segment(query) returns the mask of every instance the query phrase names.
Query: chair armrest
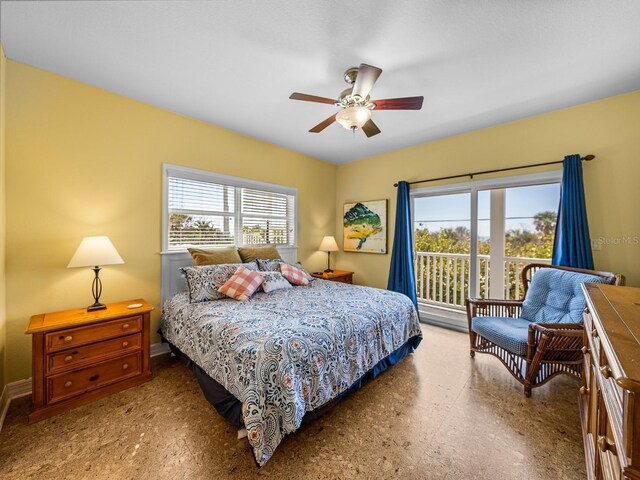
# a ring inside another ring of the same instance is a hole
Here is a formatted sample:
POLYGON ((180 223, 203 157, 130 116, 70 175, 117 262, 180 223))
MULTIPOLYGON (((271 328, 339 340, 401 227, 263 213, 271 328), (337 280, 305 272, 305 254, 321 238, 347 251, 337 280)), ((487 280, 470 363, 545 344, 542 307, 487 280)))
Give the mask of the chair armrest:
POLYGON ((538 331, 542 333, 552 330, 555 334, 569 333, 573 331, 577 331, 582 332, 584 328, 584 323, 532 323, 529 327, 530 332, 532 330, 538 331))
POLYGON ((531 358, 541 340, 544 334, 546 337, 546 343, 550 346, 559 342, 564 342, 568 341, 568 337, 578 337, 582 340, 584 327, 583 323, 533 323, 529 327, 528 336, 529 352, 528 356, 531 358))

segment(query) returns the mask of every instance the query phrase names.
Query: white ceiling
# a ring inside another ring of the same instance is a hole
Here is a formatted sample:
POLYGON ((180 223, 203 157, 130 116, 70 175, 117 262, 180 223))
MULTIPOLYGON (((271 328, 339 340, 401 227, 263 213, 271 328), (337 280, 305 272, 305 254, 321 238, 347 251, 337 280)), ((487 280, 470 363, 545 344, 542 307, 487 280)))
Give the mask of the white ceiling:
POLYGON ((340 163, 640 88, 640 0, 531 0, 329 1, 221 1, 45 1, 37 2, 1 1, 0 33, 7 57, 334 163, 340 163), (365 62, 385 70, 372 91, 372 99, 425 95, 422 111, 374 111, 373 117, 383 134, 367 139, 361 131, 354 136, 336 123, 318 135, 306 132, 337 109, 333 106, 288 100, 293 91, 335 98, 347 86, 342 79, 344 69, 365 62))

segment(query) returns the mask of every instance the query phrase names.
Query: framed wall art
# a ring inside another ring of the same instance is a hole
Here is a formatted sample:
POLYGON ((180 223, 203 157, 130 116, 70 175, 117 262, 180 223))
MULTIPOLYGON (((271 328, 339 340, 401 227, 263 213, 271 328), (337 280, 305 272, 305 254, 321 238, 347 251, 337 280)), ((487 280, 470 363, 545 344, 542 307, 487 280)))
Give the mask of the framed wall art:
POLYGON ((381 200, 365 201, 354 203, 345 203, 343 213, 343 251, 350 252, 387 254, 387 199, 381 200))

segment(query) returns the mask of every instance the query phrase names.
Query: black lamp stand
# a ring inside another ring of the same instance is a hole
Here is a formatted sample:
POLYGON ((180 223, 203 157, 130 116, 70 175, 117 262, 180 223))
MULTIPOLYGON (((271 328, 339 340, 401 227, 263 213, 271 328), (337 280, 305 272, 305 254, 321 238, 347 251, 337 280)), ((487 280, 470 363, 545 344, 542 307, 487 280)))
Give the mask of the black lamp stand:
POLYGON ((87 311, 94 311, 106 309, 106 305, 99 302, 100 297, 102 292, 102 283, 99 277, 99 271, 102 269, 98 266, 95 266, 93 269, 95 276, 92 283, 92 292, 94 299, 94 304, 87 307, 87 311))
POLYGON ((324 270, 324 273, 330 274, 334 272, 330 267, 330 251, 327 252, 328 256, 328 262, 327 269, 324 270))

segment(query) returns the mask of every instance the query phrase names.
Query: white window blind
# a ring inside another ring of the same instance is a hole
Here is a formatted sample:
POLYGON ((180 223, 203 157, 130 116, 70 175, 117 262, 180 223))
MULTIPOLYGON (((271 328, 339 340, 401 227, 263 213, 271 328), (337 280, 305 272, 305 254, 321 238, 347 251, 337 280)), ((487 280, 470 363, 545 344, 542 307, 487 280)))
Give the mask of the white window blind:
POLYGON ((269 244, 295 246, 296 207, 296 197, 295 190, 286 187, 274 186, 233 177, 225 177, 207 172, 165 169, 166 201, 166 226, 164 244, 167 250, 182 250, 189 246, 233 246, 269 244))

